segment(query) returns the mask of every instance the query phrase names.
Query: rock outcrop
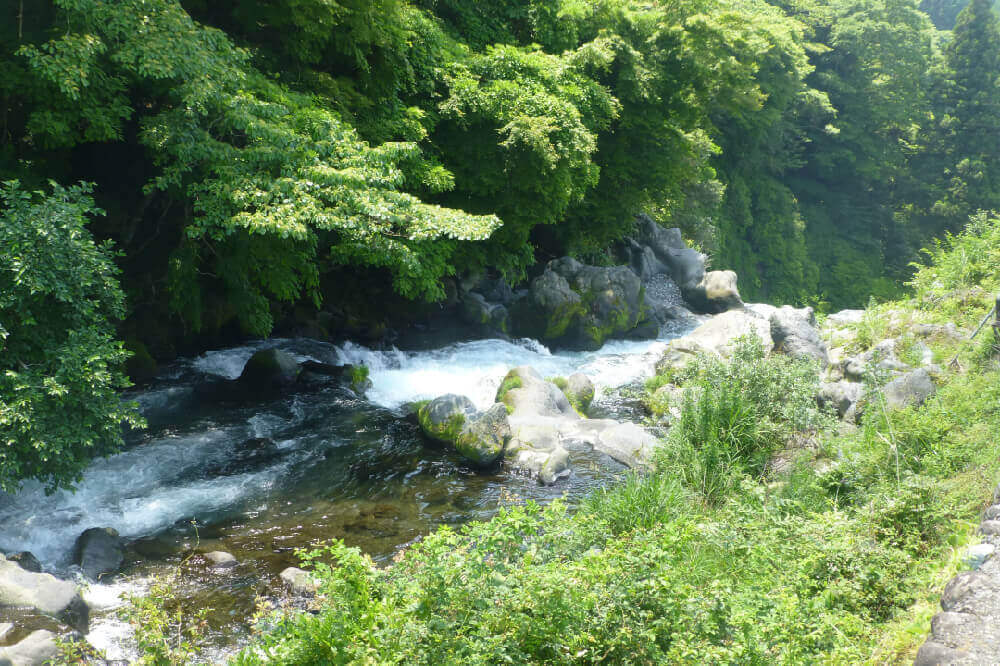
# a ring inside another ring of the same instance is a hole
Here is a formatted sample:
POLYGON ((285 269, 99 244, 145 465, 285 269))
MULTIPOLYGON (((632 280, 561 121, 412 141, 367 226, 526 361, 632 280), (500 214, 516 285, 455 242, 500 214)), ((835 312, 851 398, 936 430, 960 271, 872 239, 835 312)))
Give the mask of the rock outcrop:
POLYGON ((22 607, 31 608, 50 616, 82 632, 86 632, 89 624, 89 608, 83 599, 77 586, 71 582, 60 580, 49 574, 29 572, 0 555, 0 607, 22 607))

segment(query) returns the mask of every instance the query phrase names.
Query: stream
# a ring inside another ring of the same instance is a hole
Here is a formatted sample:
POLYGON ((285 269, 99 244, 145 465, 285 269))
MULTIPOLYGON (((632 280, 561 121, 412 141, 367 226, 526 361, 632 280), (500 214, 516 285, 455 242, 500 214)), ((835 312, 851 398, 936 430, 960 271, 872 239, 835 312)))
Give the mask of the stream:
POLYGON ((564 495, 572 501, 622 473, 624 467, 598 452, 572 452, 572 477, 549 487, 500 467, 488 473, 474 471, 457 454, 426 444, 417 427, 403 418, 405 404, 447 393, 465 394, 481 409, 489 406, 504 375, 513 367, 530 364, 544 376, 586 373, 598 388, 591 416, 637 419, 636 407, 620 389, 647 378, 667 342, 690 329, 680 325, 664 329, 657 341, 612 341, 596 352, 552 352, 533 340, 479 339, 426 348, 379 351, 348 343, 338 346, 309 339, 273 339, 208 353, 167 365, 153 384, 126 397, 139 403, 149 428, 129 434, 126 451, 91 464, 74 494, 63 490, 47 496, 39 483, 29 481, 17 495, 0 494, 0 552, 31 551, 53 574, 72 574, 70 559, 75 538, 88 527, 113 527, 130 543, 123 573, 107 584, 91 584, 85 595, 93 608, 89 641, 113 660, 133 657, 128 628, 115 614, 125 594, 142 594, 154 577, 170 571, 193 551, 225 550, 241 562, 230 570, 213 569, 195 556, 179 582, 184 597, 196 606, 210 608, 210 661, 222 660, 245 640, 257 597, 279 598, 282 593, 278 572, 299 563, 294 550, 337 537, 382 562, 437 526, 491 518, 506 496, 545 502, 564 495), (372 386, 363 399, 344 388, 329 386, 245 405, 218 405, 199 400, 198 385, 211 377, 236 378, 253 352, 274 345, 304 360, 368 365, 372 386))

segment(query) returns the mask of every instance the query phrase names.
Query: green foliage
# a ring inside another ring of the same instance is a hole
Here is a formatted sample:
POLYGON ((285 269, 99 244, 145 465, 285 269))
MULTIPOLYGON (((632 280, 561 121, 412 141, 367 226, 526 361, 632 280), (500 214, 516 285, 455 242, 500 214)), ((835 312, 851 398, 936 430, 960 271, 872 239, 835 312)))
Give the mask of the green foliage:
POLYGON ((962 232, 956 235, 948 234, 942 239, 935 240, 932 246, 924 251, 928 261, 925 265, 919 265, 910 283, 919 299, 928 300, 975 288, 992 293, 1000 289, 1000 217, 995 213, 979 212, 971 217, 968 224, 962 232))
POLYGON ((15 491, 23 479, 36 479, 47 484, 48 490, 72 486, 92 458, 116 452, 123 444, 122 425, 137 427, 142 423, 134 404, 121 402, 117 392, 130 385, 121 368, 128 354, 114 337, 113 324, 124 315, 124 300, 109 244, 96 245, 85 226, 88 216, 102 213, 94 205, 87 184, 65 188, 53 184, 50 192, 26 192, 14 180, 0 185, 0 245, 5 249, 0 256, 0 427, 0 490, 15 491))

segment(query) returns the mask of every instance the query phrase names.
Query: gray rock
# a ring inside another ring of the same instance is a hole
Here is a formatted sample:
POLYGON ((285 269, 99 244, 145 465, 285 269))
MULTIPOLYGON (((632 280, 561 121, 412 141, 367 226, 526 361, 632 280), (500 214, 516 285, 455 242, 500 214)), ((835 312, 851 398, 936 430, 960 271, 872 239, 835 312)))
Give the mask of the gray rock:
POLYGON ((563 391, 570 403, 580 412, 586 412, 590 405, 594 397, 595 389, 593 382, 585 375, 581 373, 574 373, 567 378, 566 382, 566 386, 563 391))
POLYGON ((733 310, 714 316, 687 335, 671 341, 664 355, 656 364, 656 370, 661 373, 671 367, 681 367, 688 363, 699 353, 708 353, 728 358, 732 350, 733 343, 740 337, 755 335, 761 339, 765 349, 771 349, 773 345, 769 321, 751 313, 733 310))
POLYGON ((860 355, 844 359, 842 363, 842 370, 845 377, 853 381, 864 381, 873 370, 877 373, 885 375, 892 375, 911 370, 910 366, 902 362, 896 355, 896 339, 882 340, 871 349, 860 355))
POLYGON ((657 439, 643 428, 633 423, 625 422, 612 425, 600 432, 594 445, 596 449, 608 455, 619 462, 633 468, 645 466, 651 460, 653 452, 658 443, 657 439))
POLYGON ((711 271, 705 273, 700 281, 693 286, 680 285, 686 301, 690 304, 695 311, 711 313, 719 313, 736 309, 742 309, 744 305, 739 293, 737 285, 737 274, 732 271, 711 271))
POLYGON ((815 327, 815 316, 812 308, 804 308, 800 310, 787 306, 775 310, 769 318, 772 338, 775 346, 775 350, 796 358, 811 358, 820 362, 824 368, 828 363, 828 356, 827 349, 815 327))
POLYGON ((652 320, 645 308, 644 287, 638 276, 626 266, 599 267, 584 265, 569 256, 549 262, 544 273, 533 281, 527 296, 514 302, 510 307, 511 329, 518 335, 535 338, 547 343, 573 349, 598 349, 607 339, 656 334, 659 327, 646 325, 652 320))
POLYGON ((554 384, 545 380, 531 367, 522 366, 512 369, 506 376, 497 395, 497 401, 506 404, 512 415, 521 418, 529 416, 564 417, 572 419, 581 418, 574 410, 565 394, 554 384), (505 391, 504 386, 516 386, 505 391))
POLYGON ((91 528, 84 531, 76 540, 73 553, 73 563, 79 565, 84 574, 93 580, 100 580, 114 575, 119 571, 124 560, 124 549, 118 532, 112 528, 91 528))
POLYGON ((213 551, 205 554, 204 557, 212 566, 219 568, 231 568, 237 566, 238 562, 234 555, 224 551, 213 551))
POLYGON ((973 570, 977 569, 990 557, 996 552, 996 546, 988 543, 981 543, 969 547, 963 559, 965 566, 973 570))
POLYGON ((914 666, 943 666, 955 664, 961 662, 968 654, 933 641, 927 641, 919 650, 914 662, 914 666))
POLYGON ((514 298, 514 293, 511 287, 503 277, 493 278, 484 277, 473 290, 483 295, 486 301, 506 305, 510 303, 514 298))
POLYGON ((511 436, 511 431, 506 406, 501 403, 496 403, 489 409, 464 424, 454 443, 456 450, 465 458, 475 465, 481 467, 489 467, 500 459, 511 436))
POLYGON ((912 405, 920 406, 937 391, 929 372, 922 368, 907 373, 893 380, 883 388, 887 405, 893 408, 900 408, 912 405))
POLYGON ((301 569, 294 567, 288 567, 281 572, 279 576, 286 586, 293 594, 301 596, 311 596, 315 595, 319 587, 319 582, 307 572, 301 569))
POLYGON ((990 506, 984 511, 983 518, 984 521, 996 520, 1000 520, 1000 505, 995 504, 990 506))
POLYGON ((445 443, 454 444, 466 421, 475 416, 476 412, 475 406, 467 397, 454 394, 449 394, 439 397, 420 407, 418 411, 418 419, 422 430, 427 437, 445 443))
POLYGON ((990 578, 979 571, 963 572, 955 576, 946 586, 942 594, 941 603, 942 609, 946 611, 963 611, 962 604, 965 599, 977 593, 981 590, 990 590, 992 586, 990 578))
POLYGON ((240 382, 250 387, 262 390, 285 387, 295 383, 300 372, 300 366, 295 357, 288 353, 275 348, 255 352, 246 364, 239 378, 240 382))
POLYGON ((39 630, 33 632, 17 644, 8 647, 0 648, 0 666, 43 666, 58 656, 59 650, 55 640, 56 636, 52 632, 45 630, 39 630))
POLYGON ((0 607, 25 607, 35 609, 85 633, 89 624, 89 609, 75 584, 57 579, 50 574, 29 572, 0 556, 0 607))
POLYGON ((17 563, 24 569, 31 572, 40 573, 42 572, 42 565, 32 553, 27 551, 11 553, 6 556, 6 559, 17 563))
POLYGON ((979 530, 981 534, 989 536, 1000 536, 1000 520, 987 520, 982 522, 979 530))
POLYGON ((536 478, 544 485, 553 485, 562 479, 568 477, 571 473, 569 466, 569 452, 564 448, 557 445, 553 448, 548 450, 522 449, 510 460, 511 466, 515 469, 527 472, 536 478))
POLYGON ((835 410, 840 418, 844 419, 850 414, 856 414, 856 406, 863 394, 863 387, 860 383, 842 381, 838 382, 821 383, 818 399, 819 404, 824 407, 829 407, 835 410))
POLYGON ((481 294, 474 292, 470 292, 462 300, 461 314, 462 318, 466 323, 491 329, 506 333, 508 328, 508 310, 504 305, 497 303, 491 303, 481 294))
POLYGON ((840 327, 859 324, 863 321, 865 310, 859 309, 845 309, 827 316, 826 321, 829 325, 840 327))

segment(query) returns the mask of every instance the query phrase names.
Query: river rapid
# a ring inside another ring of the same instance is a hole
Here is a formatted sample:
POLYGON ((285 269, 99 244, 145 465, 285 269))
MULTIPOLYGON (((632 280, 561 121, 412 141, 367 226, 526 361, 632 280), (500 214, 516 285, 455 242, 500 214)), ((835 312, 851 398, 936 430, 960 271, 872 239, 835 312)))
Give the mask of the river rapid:
POLYGON ((180 360, 165 368, 153 384, 126 397, 137 402, 149 424, 145 431, 130 433, 126 451, 90 465, 75 493, 60 491, 47 496, 39 483, 27 483, 17 495, 0 494, 0 552, 31 551, 49 572, 71 576, 70 557, 76 536, 89 527, 112 527, 130 542, 124 572, 108 584, 91 584, 86 595, 94 609, 88 640, 113 660, 133 657, 128 628, 114 612, 126 594, 142 594, 153 577, 169 572, 193 551, 225 550, 241 562, 230 570, 213 569, 194 555, 178 583, 192 605, 211 608, 212 662, 235 650, 244 638, 258 597, 281 600, 280 570, 299 563, 294 550, 337 537, 382 561, 437 526, 490 518, 510 496, 544 502, 565 495, 572 501, 621 474, 624 468, 600 452, 572 452, 572 477, 549 487, 500 467, 488 474, 471 469, 457 454, 426 444, 417 427, 404 418, 406 404, 446 393, 465 394, 481 409, 489 406, 504 375, 514 366, 531 365, 545 377, 584 372, 598 388, 591 416, 638 418, 635 407, 621 387, 635 386, 648 375, 669 340, 689 331, 691 323, 665 328, 657 341, 612 341, 596 352, 552 352, 533 340, 479 339, 420 349, 378 351, 350 343, 334 345, 309 339, 272 339, 180 360), (362 398, 339 386, 297 393, 253 404, 220 406, 200 400, 197 386, 212 378, 236 378, 253 352, 274 345, 304 360, 368 365, 372 386, 362 398))

